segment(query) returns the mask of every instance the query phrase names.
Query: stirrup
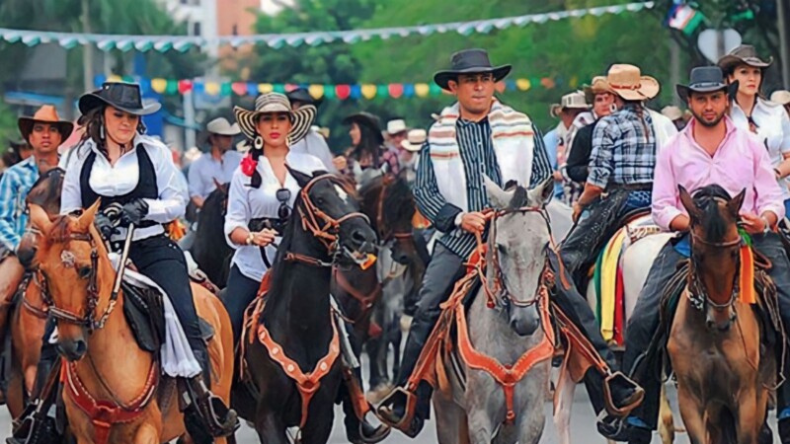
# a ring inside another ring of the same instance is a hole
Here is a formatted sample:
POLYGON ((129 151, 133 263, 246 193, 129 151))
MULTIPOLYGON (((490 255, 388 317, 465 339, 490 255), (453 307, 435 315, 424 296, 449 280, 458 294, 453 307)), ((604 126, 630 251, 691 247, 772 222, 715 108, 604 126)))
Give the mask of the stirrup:
MULTIPOLYGON (((382 425, 375 427, 366 420, 367 414, 364 417, 359 419, 358 431, 359 437, 359 441, 354 443, 363 444, 376 444, 382 441, 388 437, 391 431, 391 427, 382 421, 382 425), (365 424, 375 429, 372 435, 368 435, 365 432, 365 424)), ((373 413, 378 419, 378 417, 372 409, 368 413, 373 413)))
POLYGON ((13 434, 5 440, 7 444, 58 444, 62 442, 62 437, 57 430, 55 419, 49 416, 38 417, 36 408, 23 413, 19 422, 15 421, 13 434))
POLYGON ((605 379, 603 386, 605 410, 611 415, 617 417, 626 417, 636 408, 640 405, 644 397, 644 389, 637 384, 621 372, 617 371, 608 375, 605 379), (616 381, 621 381, 626 385, 630 386, 634 389, 634 393, 625 401, 625 405, 621 406, 615 405, 610 388, 611 384, 616 381))
POLYGON ((417 401, 417 396, 411 392, 402 387, 398 386, 382 400, 375 413, 381 422, 391 427, 399 430, 411 438, 415 438, 419 432, 415 433, 411 426, 414 421, 417 401), (401 418, 395 418, 392 406, 399 403, 400 400, 405 406, 405 413, 401 418))
POLYGON ((189 390, 196 412, 212 437, 226 437, 232 435, 240 426, 237 414, 235 410, 227 407, 222 399, 221 399, 208 390, 202 377, 196 376, 188 381, 189 390))

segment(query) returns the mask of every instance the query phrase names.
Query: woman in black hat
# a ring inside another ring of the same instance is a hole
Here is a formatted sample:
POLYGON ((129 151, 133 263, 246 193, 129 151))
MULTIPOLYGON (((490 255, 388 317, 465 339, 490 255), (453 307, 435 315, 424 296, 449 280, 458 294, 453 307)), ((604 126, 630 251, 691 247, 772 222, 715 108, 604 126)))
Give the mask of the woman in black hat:
POLYGON ((384 139, 381 128, 379 118, 372 114, 365 112, 361 112, 344 118, 343 123, 350 126, 349 134, 353 145, 346 152, 346 166, 337 168, 359 183, 363 177, 363 173, 367 170, 380 168, 386 163, 389 173, 398 174, 400 167, 397 156, 387 150, 384 146, 384 139))
POLYGON ((200 422, 212 436, 225 436, 233 432, 237 426, 235 411, 215 412, 213 408, 219 399, 208 391, 209 378, 205 378, 210 364, 206 344, 202 338, 183 252, 165 233, 164 224, 183 216, 187 202, 186 184, 173 162, 170 150, 160 141, 146 135, 141 116, 157 112, 162 106, 158 103, 143 104, 138 84, 105 83, 100 90, 83 95, 79 101, 85 132, 68 166, 62 193, 61 210, 64 215, 89 207, 101 197, 101 211, 113 206, 120 209, 120 225, 116 228, 106 214, 97 213, 95 224, 114 250, 120 250, 129 225, 135 225, 129 256, 139 271, 157 283, 169 296, 197 361, 179 363, 190 386, 189 392, 198 409, 187 409, 187 414, 198 414, 200 422))
POLYGON ((759 57, 754 47, 750 45, 741 45, 717 61, 729 83, 740 82, 730 112, 730 117, 737 127, 752 131, 765 145, 768 150, 774 171, 783 193, 786 210, 790 210, 790 193, 786 179, 790 174, 790 119, 782 106, 766 100, 760 95, 766 69, 773 63, 773 58, 763 59, 759 57))

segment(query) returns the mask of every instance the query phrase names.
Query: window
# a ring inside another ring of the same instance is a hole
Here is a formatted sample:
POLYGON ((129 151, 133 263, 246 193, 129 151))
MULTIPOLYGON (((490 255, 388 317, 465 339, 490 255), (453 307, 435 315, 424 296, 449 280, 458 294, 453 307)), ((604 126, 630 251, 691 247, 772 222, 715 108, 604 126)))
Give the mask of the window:
POLYGON ((193 26, 193 31, 192 35, 195 36, 201 36, 201 23, 199 22, 194 22, 192 28, 193 26))
POLYGON ((238 25, 236 24, 235 23, 232 27, 232 35, 234 36, 238 36, 238 25))

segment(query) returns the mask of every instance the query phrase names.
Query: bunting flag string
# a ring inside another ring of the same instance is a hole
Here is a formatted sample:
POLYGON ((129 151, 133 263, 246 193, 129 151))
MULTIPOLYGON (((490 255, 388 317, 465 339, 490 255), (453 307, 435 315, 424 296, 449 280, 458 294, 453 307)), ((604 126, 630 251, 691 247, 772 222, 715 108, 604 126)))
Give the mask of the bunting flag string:
POLYGON ((415 35, 425 36, 453 32, 466 36, 477 33, 487 34, 496 29, 501 30, 516 26, 520 27, 571 18, 641 11, 655 7, 654 1, 623 4, 516 16, 492 19, 413 26, 355 30, 273 34, 262 34, 247 36, 225 36, 209 39, 198 36, 158 35, 120 35, 81 33, 49 32, 0 28, 0 41, 11 43, 22 43, 31 47, 46 43, 55 43, 66 49, 70 49, 80 45, 94 45, 102 51, 119 50, 125 52, 132 50, 143 52, 154 50, 163 53, 171 50, 185 52, 193 48, 205 48, 229 45, 235 48, 246 44, 264 44, 273 49, 279 49, 285 46, 297 47, 304 44, 312 46, 333 42, 352 44, 377 38, 384 40, 415 35))
MULTIPOLYGON (((445 92, 433 82, 419 83, 361 84, 294 84, 193 80, 189 79, 177 80, 158 78, 149 79, 132 76, 108 76, 99 75, 94 78, 94 84, 98 88, 106 81, 119 81, 132 82, 140 84, 144 94, 151 91, 165 95, 185 94, 191 92, 213 96, 256 96, 263 93, 272 92, 286 93, 298 88, 306 88, 314 99, 346 100, 372 100, 376 98, 422 98, 439 96, 445 92)), ((507 79, 496 84, 497 92, 516 91, 526 92, 538 87, 547 90, 566 86, 571 89, 579 87, 578 75, 566 80, 561 77, 536 77, 507 79)))

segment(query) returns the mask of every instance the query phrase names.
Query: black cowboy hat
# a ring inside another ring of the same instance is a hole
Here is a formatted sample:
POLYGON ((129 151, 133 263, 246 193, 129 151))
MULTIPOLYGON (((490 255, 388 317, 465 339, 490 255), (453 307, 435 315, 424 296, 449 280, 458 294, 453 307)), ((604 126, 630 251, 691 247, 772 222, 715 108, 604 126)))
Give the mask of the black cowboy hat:
POLYGON ((114 82, 107 82, 103 84, 101 89, 85 94, 80 97, 78 105, 81 113, 84 115, 92 110, 104 105, 109 105, 120 110, 134 115, 141 116, 152 114, 156 112, 161 108, 161 104, 156 102, 145 104, 142 99, 139 85, 130 83, 114 82))
POLYGON ((296 102, 300 102, 306 104, 311 104, 317 108, 321 105, 323 101, 323 97, 316 99, 312 97, 312 96, 306 88, 298 88, 286 93, 286 95, 291 103, 296 102))
POLYGON ((723 71, 728 72, 735 66, 742 64, 762 69, 769 67, 773 62, 773 57, 769 57, 767 60, 763 60, 759 57, 755 48, 751 45, 742 45, 737 47, 719 59, 717 64, 723 71))
POLYGON ((351 125, 353 122, 362 127, 368 128, 374 135, 379 144, 383 144, 384 140, 381 128, 380 119, 375 115, 365 112, 360 112, 346 117, 341 121, 345 125, 351 125))
POLYGON ((711 66, 694 68, 691 72, 689 85, 676 84, 676 90, 678 95, 683 101, 688 102, 690 91, 702 93, 708 93, 723 90, 727 90, 728 96, 733 98, 738 89, 738 81, 729 84, 725 84, 723 72, 719 67, 711 66))
POLYGON ((440 71, 434 74, 434 82, 443 89, 449 90, 448 82, 451 80, 456 80, 459 74, 492 73, 496 82, 505 78, 511 71, 511 65, 505 65, 494 67, 491 63, 487 51, 480 49, 468 49, 454 53, 451 58, 451 68, 448 70, 440 71))

